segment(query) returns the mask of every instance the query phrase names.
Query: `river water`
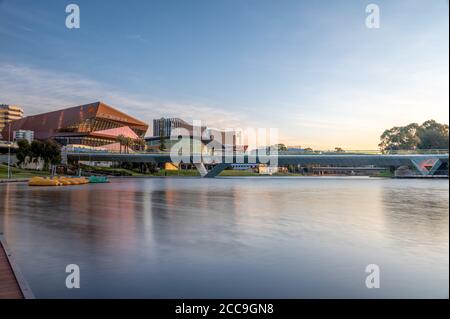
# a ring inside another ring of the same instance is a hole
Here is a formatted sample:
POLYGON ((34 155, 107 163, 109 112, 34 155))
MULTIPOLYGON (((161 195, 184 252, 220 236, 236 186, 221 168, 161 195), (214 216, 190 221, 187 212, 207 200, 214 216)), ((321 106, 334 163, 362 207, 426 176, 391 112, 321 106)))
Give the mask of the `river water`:
POLYGON ((286 177, 249 177, 245 178, 218 178, 214 179, 182 178, 113 179, 112 183, 57 187, 30 188, 25 184, 0 184, 0 227, 25 277, 37 298, 110 298, 421 298, 449 298, 449 180, 405 180, 358 177, 286 177), (80 289, 66 289, 67 264, 77 264, 80 268, 80 289), (375 263, 380 269, 380 288, 366 288, 366 267, 375 263))

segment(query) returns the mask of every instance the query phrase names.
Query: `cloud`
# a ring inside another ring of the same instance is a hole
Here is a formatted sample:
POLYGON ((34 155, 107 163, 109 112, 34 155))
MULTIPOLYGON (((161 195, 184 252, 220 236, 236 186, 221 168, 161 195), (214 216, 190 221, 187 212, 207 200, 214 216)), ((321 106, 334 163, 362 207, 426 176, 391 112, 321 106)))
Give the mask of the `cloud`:
POLYGON ((141 35, 139 34, 131 34, 133 35, 128 35, 127 38, 134 41, 142 43, 148 43, 148 40, 141 35))
POLYGON ((23 106, 27 115, 31 115, 96 101, 102 101, 144 121, 151 124, 153 118, 168 117, 179 117, 188 121, 201 120, 205 125, 223 128, 236 127, 242 127, 248 115, 232 113, 218 106, 211 106, 193 102, 160 100, 146 96, 129 93, 116 88, 72 73, 54 72, 24 65, 12 64, 0 64, 0 103, 15 104, 23 106))

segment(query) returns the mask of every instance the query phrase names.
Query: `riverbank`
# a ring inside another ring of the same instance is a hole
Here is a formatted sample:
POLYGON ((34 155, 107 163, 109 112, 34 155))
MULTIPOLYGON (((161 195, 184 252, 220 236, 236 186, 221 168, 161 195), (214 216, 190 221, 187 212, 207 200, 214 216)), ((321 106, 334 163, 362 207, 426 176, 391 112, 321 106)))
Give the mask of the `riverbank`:
POLYGON ((12 178, 8 180, 8 169, 7 165, 0 164, 0 180, 5 180, 9 181, 16 180, 26 180, 34 176, 41 176, 43 177, 48 176, 51 174, 49 172, 32 170, 28 170, 20 169, 15 167, 11 167, 12 178))
MULTIPOLYGON (((200 177, 199 172, 195 169, 171 170, 159 169, 157 172, 144 174, 145 173, 140 173, 134 170, 121 168, 96 168, 93 170, 85 170, 84 173, 99 174, 106 175, 110 177, 181 177, 200 177)), ((286 177, 317 176, 347 176, 348 175, 318 175, 313 174, 291 173, 284 173, 280 172, 269 175, 267 174, 261 174, 254 172, 243 170, 223 170, 217 177, 266 177, 270 176, 275 177, 286 177)), ((392 175, 385 174, 381 174, 374 177, 392 177, 392 175)))
POLYGON ((26 182, 30 179, 28 178, 13 178, 9 179, 5 178, 6 179, 0 179, 0 184, 5 183, 13 183, 26 182))
MULTIPOLYGON (((97 174, 110 176, 123 177, 158 177, 183 176, 198 177, 200 176, 199 172, 195 169, 171 170, 160 169, 156 172, 152 173, 142 173, 137 170, 133 169, 119 168, 101 167, 85 166, 83 169, 84 172, 88 174, 97 174)), ((218 176, 233 177, 272 176, 316 176, 314 175, 305 174, 297 173, 274 173, 271 175, 260 174, 255 172, 244 170, 230 170, 228 169, 221 172, 218 176)), ((379 176, 382 177, 387 177, 385 176, 379 176)))
MULTIPOLYGON (((103 175, 110 177, 138 177, 142 178, 163 177, 200 177, 200 175, 196 169, 184 170, 167 170, 161 169, 153 173, 141 173, 135 170, 122 168, 114 168, 90 167, 90 170, 84 170, 84 174, 103 175)), ((0 164, 0 183, 17 182, 26 182, 30 177, 39 176, 45 177, 50 176, 49 172, 30 170, 25 170, 12 167, 12 178, 8 180, 7 171, 7 166, 0 164)), ((224 170, 217 176, 224 177, 265 177, 270 176, 277 177, 299 177, 304 176, 313 177, 318 175, 295 173, 275 173, 271 175, 264 175, 253 172, 240 170, 224 170)), ((389 171, 386 171, 371 175, 368 177, 389 178, 438 178, 440 179, 449 177, 447 176, 404 176, 398 177, 389 171)), ((320 175, 323 176, 355 176, 353 175, 320 175)))
POLYGON ((19 269, 17 264, 3 237, 3 233, 0 232, 0 275, 1 280, 0 291, 0 299, 34 299, 34 296, 27 282, 19 269))
POLYGON ((413 175, 409 176, 394 176, 395 179, 449 179, 449 176, 447 175, 413 175))
MULTIPOLYGON (((100 170, 85 172, 83 173, 98 175, 96 174, 107 176, 111 178, 117 177, 118 178, 150 178, 159 177, 157 178, 166 177, 201 177, 197 170, 166 170, 162 169, 150 174, 139 173, 132 170, 120 168, 116 168, 114 169, 100 170)), ((3 165, 0 168, 0 183, 27 182, 31 177, 38 176, 47 177, 51 175, 47 172, 24 170, 13 168, 12 178, 8 180, 7 173, 7 167, 3 165)), ((266 177, 270 176, 275 177, 319 177, 319 175, 315 175, 295 173, 275 173, 271 175, 265 175, 247 171, 233 170, 226 170, 217 176, 220 177, 266 177)), ((384 174, 380 174, 372 177, 380 177, 389 178, 393 177, 392 175, 384 174)), ((321 175, 324 176, 345 176, 343 175, 321 175)))

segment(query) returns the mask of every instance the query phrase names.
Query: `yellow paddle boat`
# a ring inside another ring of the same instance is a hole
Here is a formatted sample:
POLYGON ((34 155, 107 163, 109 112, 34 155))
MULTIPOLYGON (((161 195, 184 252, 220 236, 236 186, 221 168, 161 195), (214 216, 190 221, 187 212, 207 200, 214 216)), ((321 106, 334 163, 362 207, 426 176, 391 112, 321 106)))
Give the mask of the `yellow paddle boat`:
POLYGON ((79 178, 72 179, 78 184, 88 184, 89 182, 89 180, 83 177, 79 177, 79 178))
POLYGON ((75 185, 86 184, 90 181, 89 180, 83 177, 75 178, 64 177, 60 177, 59 180, 62 184, 63 185, 75 185))
POLYGON ((76 184, 72 181, 71 180, 71 179, 63 177, 59 177, 61 178, 58 178, 58 181, 64 186, 69 185, 73 185, 76 184))
POLYGON ((89 183, 89 179, 83 177, 73 178, 68 177, 64 177, 60 176, 62 177, 49 178, 39 177, 34 177, 29 180, 28 185, 31 186, 58 186, 65 185, 63 186, 72 185, 76 185, 87 184, 89 183))
POLYGON ((28 183, 31 186, 58 186, 62 185, 57 179, 53 179, 40 177, 34 177, 30 179, 28 183))

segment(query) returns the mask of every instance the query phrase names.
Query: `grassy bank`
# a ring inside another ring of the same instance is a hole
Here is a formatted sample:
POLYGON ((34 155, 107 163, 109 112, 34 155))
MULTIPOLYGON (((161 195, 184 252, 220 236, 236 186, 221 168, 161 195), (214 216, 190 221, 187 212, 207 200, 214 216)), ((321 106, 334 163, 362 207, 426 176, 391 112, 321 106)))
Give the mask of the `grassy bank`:
MULTIPOLYGON (((49 172, 45 172, 32 170, 26 170, 13 167, 11 167, 12 174, 12 178, 30 178, 34 176, 50 176, 49 172)), ((0 179, 4 179, 8 178, 8 169, 7 165, 0 164, 0 179)))
MULTIPOLYGON (((171 170, 159 169, 156 173, 143 174, 136 170, 127 169, 121 168, 116 168, 100 167, 84 166, 83 169, 84 172, 89 172, 97 174, 102 174, 116 176, 130 176, 139 177, 146 176, 150 177, 154 176, 158 177, 167 176, 200 176, 196 169, 182 170, 171 170)), ((252 172, 236 170, 225 170, 218 176, 260 176, 259 174, 252 172)))
MULTIPOLYGON (((93 167, 84 166, 83 171, 89 175, 89 173, 113 176, 145 177, 183 176, 200 176, 197 170, 182 170, 178 171, 161 169, 154 173, 150 174, 143 174, 136 170, 121 168, 93 167)), ((49 172, 45 172, 32 170, 26 170, 12 167, 12 178, 30 178, 34 176, 50 176, 49 172)), ((223 170, 219 176, 230 177, 261 176, 267 176, 252 172, 239 170, 223 170)), ((0 179, 7 179, 7 166, 0 163, 0 179)), ((393 177, 393 174, 389 171, 385 171, 371 176, 377 177, 383 177, 388 178, 393 177)), ((303 174, 293 173, 276 173, 271 176, 304 176, 303 174)))
POLYGON ((165 170, 161 169, 156 173, 152 174, 152 176, 200 176, 200 175, 197 170, 182 170, 178 171, 170 170, 165 170))
POLYGON ((154 173, 150 173, 146 174, 142 173, 137 170, 128 169, 122 168, 95 167, 91 166, 83 166, 82 168, 85 173, 101 174, 103 175, 118 176, 141 177, 146 176, 150 177, 155 176, 199 176, 197 170, 183 170, 179 171, 167 170, 161 169, 154 173))
POLYGON ((97 167, 84 165, 82 168, 83 172, 97 174, 115 176, 141 176, 144 175, 140 173, 133 170, 122 168, 97 167))
POLYGON ((394 177, 394 175, 391 171, 387 170, 379 173, 377 173, 372 175, 372 177, 381 177, 390 178, 394 177))
POLYGON ((251 172, 242 170, 224 170, 218 175, 221 176, 261 176, 257 173, 251 172))

